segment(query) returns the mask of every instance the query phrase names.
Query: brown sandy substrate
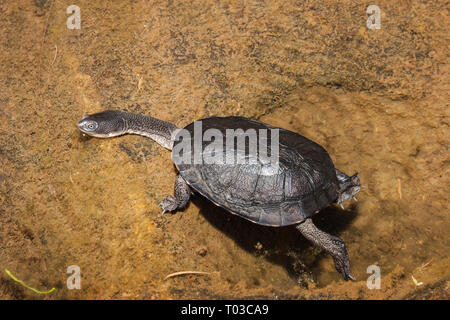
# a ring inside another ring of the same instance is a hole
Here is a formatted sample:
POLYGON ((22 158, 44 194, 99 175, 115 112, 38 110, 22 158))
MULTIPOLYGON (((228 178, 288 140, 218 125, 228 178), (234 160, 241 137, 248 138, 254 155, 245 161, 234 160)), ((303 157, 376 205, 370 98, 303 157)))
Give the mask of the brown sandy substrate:
POLYGON ((120 298, 170 299, 189 298, 257 298, 382 299, 405 298, 449 299, 449 144, 448 9, 443 1, 378 1, 382 11, 382 30, 370 31, 365 26, 367 4, 325 1, 257 1, 244 5, 237 1, 122 1, 77 1, 82 11, 82 30, 67 30, 65 9, 71 1, 4 1, 0 3, 0 82, 0 298, 120 298), (94 112, 109 108, 121 109, 148 114, 183 126, 199 118, 214 115, 244 115, 301 133, 326 147, 338 168, 350 174, 358 171, 366 188, 360 192, 359 202, 347 203, 345 211, 333 206, 316 215, 314 222, 324 230, 339 235, 346 241, 356 282, 344 282, 334 269, 331 258, 312 246, 291 227, 271 228, 258 226, 221 211, 197 197, 184 212, 162 217, 158 203, 172 191, 176 172, 170 160, 170 153, 151 141, 134 135, 108 140, 82 138, 74 125, 85 112, 94 112), (66 268, 71 265, 81 266, 82 290, 66 290, 66 268), (367 266, 381 266, 381 290, 367 290, 367 266), (51 295, 40 296, 14 283, 4 272, 5 268, 31 286, 43 290, 57 287, 51 295), (211 275, 190 275, 164 280, 167 274, 186 270, 207 271, 211 275), (415 288, 411 275, 424 285, 415 288))

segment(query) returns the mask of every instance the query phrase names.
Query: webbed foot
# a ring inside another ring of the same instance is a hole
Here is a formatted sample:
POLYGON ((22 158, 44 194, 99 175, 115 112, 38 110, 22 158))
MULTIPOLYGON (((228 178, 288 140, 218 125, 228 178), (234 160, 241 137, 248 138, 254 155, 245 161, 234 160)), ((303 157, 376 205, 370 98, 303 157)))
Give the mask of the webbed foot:
POLYGON ((172 196, 168 195, 163 201, 161 201, 159 205, 161 206, 162 210, 162 214, 166 214, 164 213, 169 212, 175 211, 178 207, 176 199, 172 196))
POLYGON ((341 273, 345 280, 355 280, 351 273, 350 267, 350 263, 346 246, 343 240, 335 236, 326 233, 318 229, 312 222, 311 218, 307 218, 307 219, 298 225, 297 228, 304 236, 314 244, 328 252, 333 258, 336 270, 341 273))
POLYGON ((170 195, 168 196, 159 204, 162 208, 162 214, 165 214, 167 212, 173 212, 177 210, 185 207, 189 201, 191 193, 190 188, 180 175, 179 175, 176 180, 174 187, 175 197, 170 195))

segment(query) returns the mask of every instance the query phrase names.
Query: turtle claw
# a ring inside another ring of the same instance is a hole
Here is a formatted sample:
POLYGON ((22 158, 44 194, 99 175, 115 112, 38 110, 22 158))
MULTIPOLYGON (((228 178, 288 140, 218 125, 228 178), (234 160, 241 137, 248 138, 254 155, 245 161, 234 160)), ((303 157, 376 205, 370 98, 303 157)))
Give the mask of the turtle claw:
POLYGON ((355 279, 351 272, 350 264, 348 256, 348 253, 344 242, 340 239, 336 237, 335 236, 335 240, 337 244, 332 253, 333 258, 336 270, 342 275, 345 281, 346 281, 350 280, 355 281, 355 279))
POLYGON ((342 209, 345 210, 345 209, 342 203, 339 204, 342 209))
POLYGON ((160 202, 159 206, 161 206, 163 215, 168 212, 170 211, 174 211, 178 208, 176 199, 172 196, 167 196, 164 200, 160 202))
POLYGON ((358 199, 354 196, 353 195, 353 201, 354 199, 357 203, 358 199))
POLYGON ((163 203, 164 202, 160 202, 159 205, 161 208, 162 206, 162 215, 163 215, 167 212, 169 211, 165 209, 164 210, 163 203))

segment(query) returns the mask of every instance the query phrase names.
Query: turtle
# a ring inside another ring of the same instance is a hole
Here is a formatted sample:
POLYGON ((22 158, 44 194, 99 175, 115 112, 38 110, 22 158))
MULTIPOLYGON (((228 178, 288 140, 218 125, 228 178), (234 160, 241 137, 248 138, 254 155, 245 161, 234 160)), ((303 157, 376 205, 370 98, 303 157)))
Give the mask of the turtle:
POLYGON ((162 146, 172 151, 172 159, 178 171, 174 186, 174 195, 168 195, 160 204, 163 213, 180 211, 186 207, 193 193, 197 193, 213 203, 229 212, 257 224, 274 227, 296 225, 296 229, 308 240, 331 255, 336 269, 346 281, 355 279, 351 272, 347 249, 343 240, 317 228, 311 219, 314 214, 333 203, 341 205, 345 201, 352 199, 356 200, 356 194, 360 191, 361 185, 358 173, 349 176, 335 168, 329 154, 323 147, 300 134, 255 120, 238 116, 204 118, 193 122, 183 128, 179 128, 174 124, 148 116, 117 110, 107 110, 102 112, 85 115, 76 125, 83 134, 100 138, 109 138, 127 134, 136 134, 151 138, 162 146), (270 149, 277 161, 269 161, 269 152, 263 154, 259 148, 255 153, 255 141, 250 133, 260 133, 256 138, 256 144, 267 146, 269 141, 278 148, 270 149), (228 141, 227 134, 233 136, 228 141))

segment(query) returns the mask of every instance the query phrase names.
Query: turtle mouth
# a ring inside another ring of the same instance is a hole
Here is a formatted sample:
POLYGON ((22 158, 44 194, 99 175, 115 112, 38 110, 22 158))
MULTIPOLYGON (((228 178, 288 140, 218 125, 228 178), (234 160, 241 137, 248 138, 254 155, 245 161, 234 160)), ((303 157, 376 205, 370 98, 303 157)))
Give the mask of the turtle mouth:
POLYGON ((356 201, 357 201, 356 196, 359 192, 360 190, 360 186, 352 186, 346 189, 339 195, 337 203, 340 204, 351 199, 353 199, 356 201))
POLYGON ((83 136, 89 136, 99 138, 109 138, 114 137, 120 135, 120 134, 111 133, 105 134, 100 133, 92 132, 87 131, 80 128, 80 130, 83 136))
POLYGON ((84 125, 83 120, 79 122, 78 121, 77 126, 78 128, 81 132, 83 136, 89 135, 90 136, 96 136, 94 132, 90 132, 84 128, 84 125))

